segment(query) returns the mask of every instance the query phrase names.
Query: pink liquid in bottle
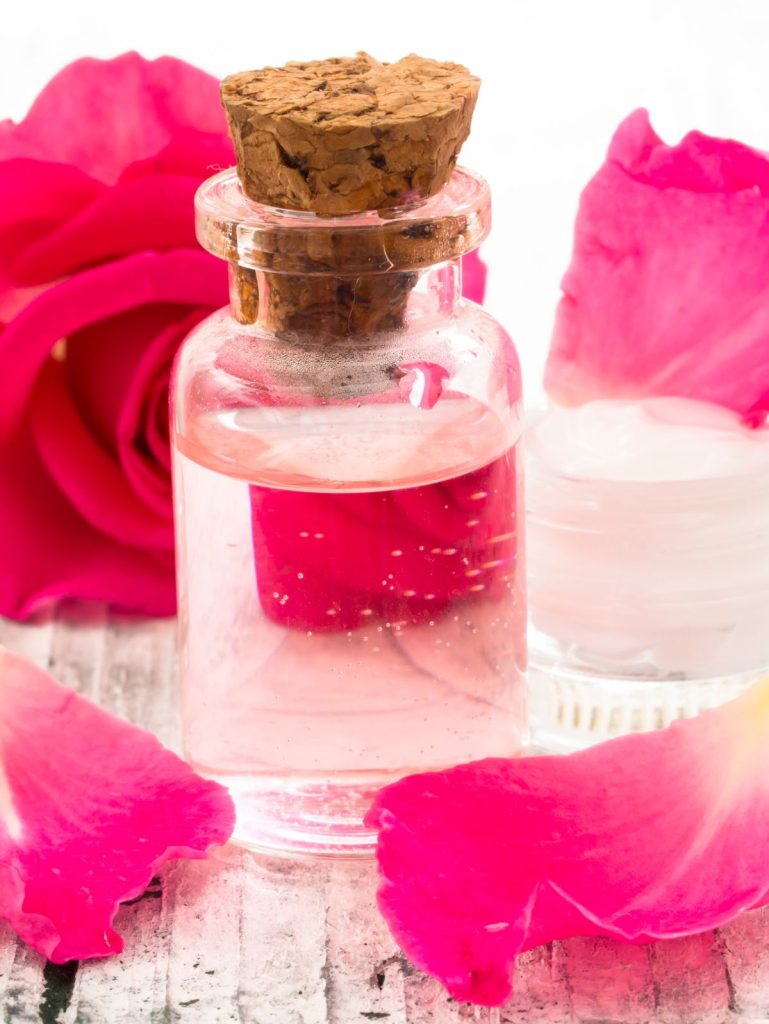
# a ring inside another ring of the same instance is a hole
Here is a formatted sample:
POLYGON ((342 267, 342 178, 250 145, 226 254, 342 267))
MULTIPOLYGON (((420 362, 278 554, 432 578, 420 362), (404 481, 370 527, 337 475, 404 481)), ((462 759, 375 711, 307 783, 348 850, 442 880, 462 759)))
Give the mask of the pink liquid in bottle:
POLYGON ((508 431, 476 402, 444 400, 439 431, 405 461, 409 425, 420 413, 409 405, 392 406, 390 416, 401 420, 400 442, 385 452, 366 408, 330 409, 327 434, 310 439, 301 431, 301 410, 283 417, 278 429, 266 414, 252 416, 253 429, 240 439, 243 460, 234 462, 220 423, 200 423, 196 441, 178 437, 175 469, 180 500, 180 557, 188 756, 199 770, 230 785, 239 807, 239 839, 250 844, 314 848, 315 828, 327 849, 356 850, 365 845, 360 819, 376 788, 402 775, 490 755, 513 755, 522 743, 525 606, 517 537, 518 451, 508 431), (367 480, 374 450, 397 474, 374 489, 367 480), (342 415, 345 443, 334 446, 329 435, 338 431, 342 415))

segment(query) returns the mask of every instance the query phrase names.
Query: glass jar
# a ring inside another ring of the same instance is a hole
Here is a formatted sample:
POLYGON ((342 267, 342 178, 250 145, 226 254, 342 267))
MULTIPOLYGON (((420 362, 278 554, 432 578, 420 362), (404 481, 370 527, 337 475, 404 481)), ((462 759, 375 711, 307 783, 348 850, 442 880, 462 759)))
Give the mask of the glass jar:
POLYGON ((707 403, 672 397, 633 401, 594 401, 573 409, 553 407, 532 417, 527 435, 527 517, 529 544, 530 664, 529 678, 533 741, 538 750, 568 752, 623 733, 655 729, 729 700, 769 671, 769 428, 747 428, 732 411, 707 403))
POLYGON ((261 206, 244 198, 234 169, 204 182, 196 198, 198 236, 205 248, 230 263, 231 305, 200 324, 179 350, 172 383, 174 474, 185 753, 198 772, 227 784, 237 804, 236 840, 251 847, 290 852, 369 854, 375 838, 361 821, 375 790, 405 774, 520 750, 524 731, 525 613, 521 526, 521 385, 517 356, 508 335, 486 311, 461 297, 461 255, 479 245, 490 227, 489 191, 482 179, 458 168, 442 191, 423 203, 380 215, 374 212, 331 219, 261 206))

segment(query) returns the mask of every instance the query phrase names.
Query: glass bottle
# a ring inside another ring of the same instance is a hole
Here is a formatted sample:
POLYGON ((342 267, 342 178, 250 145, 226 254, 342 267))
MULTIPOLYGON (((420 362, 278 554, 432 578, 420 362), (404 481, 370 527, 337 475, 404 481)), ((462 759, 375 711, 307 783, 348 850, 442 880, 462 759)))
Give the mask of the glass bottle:
POLYGON ((729 700, 769 671, 769 427, 751 429, 727 408, 690 399, 661 397, 638 400, 597 400, 575 408, 552 406, 532 417, 527 434, 527 521, 529 541, 530 667, 529 675, 533 741, 538 749, 565 753, 623 733, 656 729, 729 700))
POLYGON ((381 215, 375 211, 332 218, 262 206, 245 198, 234 169, 208 179, 196 196, 198 237, 207 249, 230 263, 231 303, 199 325, 179 351, 172 383, 174 475, 185 753, 197 770, 228 785, 237 804, 236 840, 251 847, 298 853, 370 853, 374 838, 361 822, 375 789, 405 774, 520 750, 524 731, 525 613, 521 508, 521 383, 516 352, 506 332, 487 312, 461 296, 461 255, 479 246, 490 226, 490 198, 484 180, 457 168, 441 191, 426 201, 381 215))

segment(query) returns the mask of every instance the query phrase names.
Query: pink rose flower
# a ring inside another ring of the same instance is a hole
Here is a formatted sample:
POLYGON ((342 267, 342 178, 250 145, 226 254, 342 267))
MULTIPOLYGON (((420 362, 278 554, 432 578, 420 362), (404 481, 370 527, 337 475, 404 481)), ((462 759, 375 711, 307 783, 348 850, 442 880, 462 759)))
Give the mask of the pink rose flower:
POLYGON ((667 145, 653 132, 646 110, 635 111, 615 131, 605 162, 583 191, 576 222, 572 261, 564 278, 544 384, 550 395, 563 404, 576 404, 605 397, 680 396, 718 403, 741 413, 749 423, 761 423, 769 409, 769 168, 769 156, 740 143, 691 132, 676 146, 667 145))
MULTIPOLYGON (((0 369, 0 614, 23 618, 45 602, 64 596, 101 600, 144 614, 167 615, 175 611, 174 555, 167 400, 170 367, 179 344, 197 321, 227 302, 226 264, 201 251, 194 237, 193 196, 198 183, 216 170, 235 162, 214 78, 168 56, 149 63, 133 52, 109 61, 82 59, 66 68, 45 88, 22 123, 0 122, 0 369)), ((487 269, 474 252, 465 261, 465 295, 482 302, 487 269)))
POLYGON ((62 596, 105 600, 123 608, 151 614, 171 614, 175 609, 172 512, 169 468, 167 390, 170 366, 178 345, 193 325, 227 300, 226 265, 200 250, 194 237, 193 194, 200 181, 233 160, 215 78, 170 57, 150 62, 131 52, 108 62, 85 58, 68 66, 47 85, 22 123, 0 122, 0 459, 0 613, 22 618, 46 601, 62 596))

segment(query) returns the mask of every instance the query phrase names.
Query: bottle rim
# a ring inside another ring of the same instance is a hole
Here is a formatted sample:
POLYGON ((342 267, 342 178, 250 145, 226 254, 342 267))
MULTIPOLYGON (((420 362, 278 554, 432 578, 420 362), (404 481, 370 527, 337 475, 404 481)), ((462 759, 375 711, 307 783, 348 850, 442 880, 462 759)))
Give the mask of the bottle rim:
POLYGON ((490 190, 484 178, 467 168, 456 167, 442 190, 426 200, 407 202, 396 208, 330 217, 308 212, 271 207, 249 200, 243 192, 234 166, 204 181, 195 194, 196 232, 201 245, 212 254, 250 269, 299 274, 343 273, 347 275, 417 270, 459 257, 479 246, 489 233, 491 222, 490 190))

